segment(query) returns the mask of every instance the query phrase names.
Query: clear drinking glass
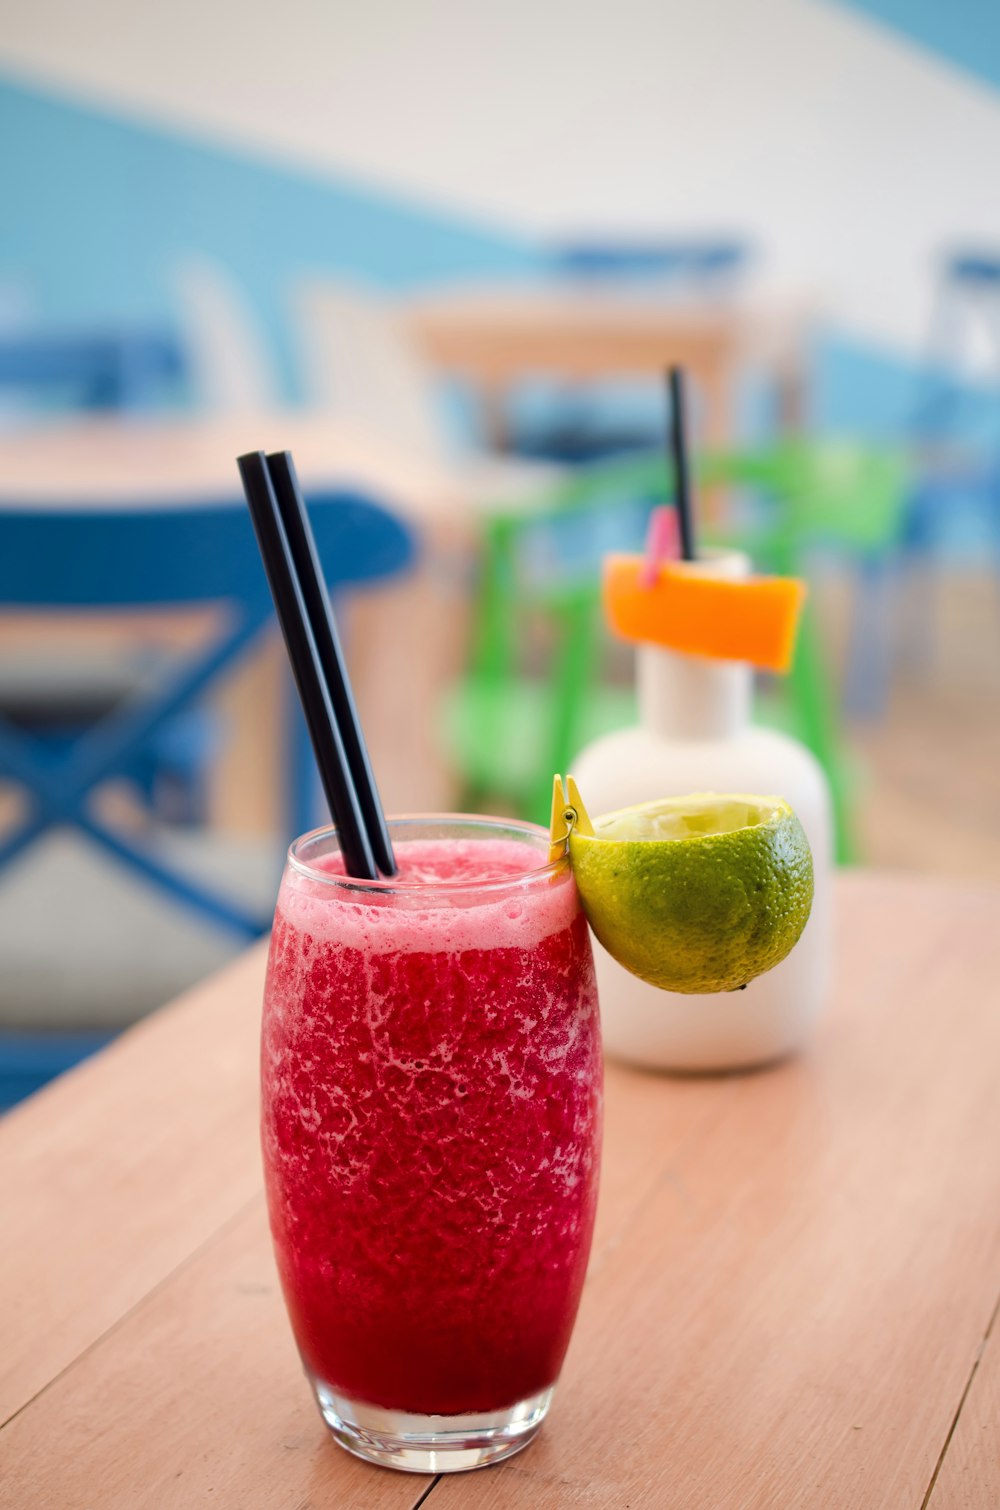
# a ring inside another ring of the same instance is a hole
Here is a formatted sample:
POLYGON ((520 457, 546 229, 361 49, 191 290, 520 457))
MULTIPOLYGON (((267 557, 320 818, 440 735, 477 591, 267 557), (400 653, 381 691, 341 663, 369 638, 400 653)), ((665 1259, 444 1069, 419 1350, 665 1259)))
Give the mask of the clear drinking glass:
POLYGON ((263 1148, 269 1209, 277 1261, 293 1331, 324 1418, 340 1445, 371 1462, 424 1473, 466 1469, 496 1461, 527 1445, 547 1411, 577 1311, 593 1229, 600 1146, 601 1066, 597 1004, 589 937, 567 859, 548 862, 548 834, 533 825, 477 817, 435 816, 390 821, 400 875, 373 883, 343 876, 334 830, 317 831, 292 845, 278 901, 268 969, 262 1040, 263 1148))

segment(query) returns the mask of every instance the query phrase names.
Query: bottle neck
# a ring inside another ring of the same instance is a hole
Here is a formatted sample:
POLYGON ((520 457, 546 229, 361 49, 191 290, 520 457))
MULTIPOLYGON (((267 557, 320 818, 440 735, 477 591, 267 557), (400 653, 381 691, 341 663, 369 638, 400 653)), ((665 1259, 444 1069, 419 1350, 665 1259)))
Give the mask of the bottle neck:
MULTIPOLYGON (((696 740, 732 738, 749 725, 752 710, 753 674, 750 664, 717 660, 676 652, 651 643, 637 645, 637 687, 640 717, 648 731, 665 738, 696 740)), ((673 569, 700 576, 737 581, 750 576, 751 560, 741 552, 707 549, 695 562, 673 563, 673 569)))
POLYGON ((751 718, 753 683, 752 667, 745 663, 713 660, 699 656, 682 654, 649 644, 637 646, 637 689, 640 720, 649 731, 663 738, 698 740, 731 738, 747 727, 751 718))

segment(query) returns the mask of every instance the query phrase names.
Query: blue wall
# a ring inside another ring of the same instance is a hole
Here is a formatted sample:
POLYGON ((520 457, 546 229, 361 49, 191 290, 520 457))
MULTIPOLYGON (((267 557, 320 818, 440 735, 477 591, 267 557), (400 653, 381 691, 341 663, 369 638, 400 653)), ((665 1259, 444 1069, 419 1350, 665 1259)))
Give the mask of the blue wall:
POLYGON ((845 4, 878 19, 943 58, 974 74, 995 87, 1000 86, 1000 4, 995 0, 841 0, 845 4))
MULTIPOLYGON (((0 206, 0 313, 5 289, 24 289, 40 323, 86 327, 136 322, 161 326, 173 323, 170 264, 193 250, 226 263, 257 314, 289 397, 297 396, 288 325, 287 295, 297 275, 326 267, 401 289, 458 277, 518 276, 538 269, 540 250, 509 233, 346 182, 204 143, 196 137, 136 124, 0 76, 0 206)), ((813 420, 822 428, 896 438, 905 431, 920 394, 920 376, 913 367, 828 332, 816 344, 813 366, 813 420)), ((644 411, 653 430, 662 423, 660 394, 650 389, 632 411, 644 411)), ((914 0, 856 0, 870 12, 909 8, 914 0)), ((916 13, 931 15, 931 0, 917 0, 916 13)), ((955 15, 972 11, 974 0, 959 0, 955 15)), ((1000 3, 986 26, 1000 31, 1000 3)))
POLYGON ((182 135, 122 120, 0 77, 0 205, 0 286, 23 291, 39 322, 92 326, 130 321, 162 325, 171 321, 170 263, 194 250, 224 261, 253 305, 289 387, 293 368, 286 335, 288 289, 297 273, 332 268, 400 288, 462 275, 515 274, 534 264, 533 251, 515 237, 344 182, 273 164, 182 135))

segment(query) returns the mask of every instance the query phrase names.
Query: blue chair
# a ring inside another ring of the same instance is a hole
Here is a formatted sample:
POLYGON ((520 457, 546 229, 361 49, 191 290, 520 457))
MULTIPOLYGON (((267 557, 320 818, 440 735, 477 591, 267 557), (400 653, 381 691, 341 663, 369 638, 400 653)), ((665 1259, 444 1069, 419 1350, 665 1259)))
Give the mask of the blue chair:
POLYGON ((4 1031, 0 1033, 0 1112, 5 1111, 36 1091, 57 1075, 69 1069, 107 1044, 114 1035, 108 1032, 35 1033, 4 1031))
POLYGON ((560 274, 616 283, 632 279, 667 279, 685 282, 730 276, 744 267, 751 249, 741 237, 684 237, 645 239, 597 238, 576 240, 556 246, 550 253, 551 266, 560 274))
POLYGON ((0 339, 0 389, 26 395, 50 408, 55 403, 91 410, 133 410, 147 407, 172 386, 176 387, 184 373, 184 361, 178 342, 167 332, 137 329, 118 332, 20 332, 0 339))
MULTIPOLYGON (((247 651, 271 620, 272 608, 250 521, 242 503, 95 509, 34 506, 0 508, 0 610, 99 610, 102 614, 204 605, 225 606, 224 626, 195 650, 162 666, 156 682, 130 695, 74 738, 51 741, 0 717, 0 779, 15 783, 27 800, 27 812, 0 841, 0 874, 53 827, 72 827, 166 896, 246 938, 257 936, 270 922, 181 872, 133 833, 121 831, 95 810, 93 796, 108 782, 133 772, 149 751, 247 651)), ((413 540, 401 521, 368 498, 349 492, 314 499, 314 529, 331 591, 384 577, 403 569, 413 558, 413 540)), ((293 793, 300 786, 301 751, 289 761, 293 793)))
POLYGON ((954 247, 939 267, 923 369, 906 431, 913 462, 901 554, 902 574, 911 579, 911 591, 903 595, 905 617, 900 638, 911 669, 929 659, 935 609, 923 583, 912 580, 952 554, 983 548, 991 554, 994 571, 1000 571, 1000 433, 997 426, 997 399, 1000 394, 1000 245, 954 247), (973 385, 966 376, 976 334, 991 357, 973 385))

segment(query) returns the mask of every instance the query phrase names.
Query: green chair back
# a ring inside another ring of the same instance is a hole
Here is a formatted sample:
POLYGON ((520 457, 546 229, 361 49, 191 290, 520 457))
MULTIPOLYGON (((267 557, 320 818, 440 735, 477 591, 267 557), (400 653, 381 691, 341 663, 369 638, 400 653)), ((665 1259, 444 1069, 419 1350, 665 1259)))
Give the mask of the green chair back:
POLYGON ((464 785, 462 800, 472 806, 505 806, 519 815, 547 822, 552 778, 585 742, 634 718, 634 694, 627 677, 617 686, 601 677, 608 647, 600 605, 600 563, 609 551, 641 549, 650 512, 663 485, 662 461, 645 457, 586 468, 539 505, 497 512, 483 525, 479 590, 469 673, 448 698, 444 719, 445 739, 464 785))
MULTIPOLYGON (((699 476, 707 483, 737 485, 755 492, 765 509, 741 534, 730 533, 725 541, 745 549, 759 569, 782 575, 807 576, 807 554, 818 547, 846 554, 862 570, 893 559, 902 541, 908 485, 906 461, 898 451, 858 445, 849 441, 815 441, 793 438, 767 450, 706 456, 699 460, 699 476)), ((814 603, 807 600, 798 638, 794 663, 780 699, 761 699, 757 707, 762 721, 778 723, 803 740, 824 767, 831 788, 837 859, 842 864, 856 863, 860 854, 854 814, 857 776, 845 751, 840 716, 814 603)))

